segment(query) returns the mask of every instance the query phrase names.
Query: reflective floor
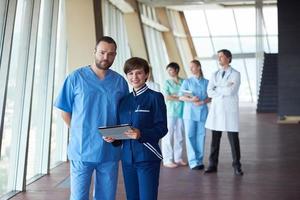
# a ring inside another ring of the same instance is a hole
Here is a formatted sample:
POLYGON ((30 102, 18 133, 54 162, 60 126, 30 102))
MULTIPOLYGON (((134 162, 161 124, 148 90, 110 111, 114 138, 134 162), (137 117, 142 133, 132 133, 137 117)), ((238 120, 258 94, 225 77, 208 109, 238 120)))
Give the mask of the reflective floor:
MULTIPOLYGON (((243 105, 241 108, 241 126, 240 137, 242 160, 242 165, 244 172, 244 176, 240 177, 236 177, 231 166, 231 155, 230 148, 226 133, 222 138, 218 173, 214 174, 204 175, 202 171, 197 171, 191 170, 187 167, 181 167, 174 169, 169 169, 162 167, 160 179, 159 196, 159 200, 236 200, 260 200, 277 199, 282 200, 286 199, 293 200, 300 200, 300 124, 276 124, 277 116, 274 114, 256 114, 254 107, 250 105, 243 105)), ((42 178, 28 186, 27 191, 19 194, 11 199, 16 200, 67 200, 69 195, 68 164, 66 163, 52 170, 50 175, 42 178)), ((120 174, 117 196, 118 200, 126 199, 125 196, 122 175, 120 174)), ((208 130, 206 140, 206 152, 205 163, 207 166, 210 140, 210 132, 208 130)))

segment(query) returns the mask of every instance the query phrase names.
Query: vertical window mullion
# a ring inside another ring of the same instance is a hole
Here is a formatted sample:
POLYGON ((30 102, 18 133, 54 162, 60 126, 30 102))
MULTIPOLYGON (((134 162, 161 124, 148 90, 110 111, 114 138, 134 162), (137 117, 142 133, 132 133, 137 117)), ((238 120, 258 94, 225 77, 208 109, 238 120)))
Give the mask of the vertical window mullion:
POLYGON ((50 53, 49 67, 48 76, 47 86, 46 109, 45 115, 44 138, 43 145, 42 164, 42 168, 41 170, 43 174, 49 173, 50 165, 50 154, 51 146, 50 148, 51 141, 52 119, 53 102, 54 82, 55 67, 56 51, 57 30, 58 12, 59 4, 59 0, 53 0, 52 17, 52 26, 51 24, 52 30, 51 34, 50 53))

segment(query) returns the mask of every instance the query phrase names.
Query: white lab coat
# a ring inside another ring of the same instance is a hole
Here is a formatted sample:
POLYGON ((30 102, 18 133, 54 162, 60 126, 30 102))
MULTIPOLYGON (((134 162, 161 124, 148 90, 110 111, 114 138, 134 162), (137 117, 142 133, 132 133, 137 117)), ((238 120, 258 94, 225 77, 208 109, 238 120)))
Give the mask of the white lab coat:
POLYGON ((238 92, 240 84, 240 72, 239 72, 231 67, 229 67, 226 72, 222 79, 222 74, 223 70, 219 70, 214 73, 209 81, 207 92, 209 97, 212 98, 208 116, 206 122, 205 127, 208 129, 220 131, 224 131, 239 132, 239 105, 238 92))

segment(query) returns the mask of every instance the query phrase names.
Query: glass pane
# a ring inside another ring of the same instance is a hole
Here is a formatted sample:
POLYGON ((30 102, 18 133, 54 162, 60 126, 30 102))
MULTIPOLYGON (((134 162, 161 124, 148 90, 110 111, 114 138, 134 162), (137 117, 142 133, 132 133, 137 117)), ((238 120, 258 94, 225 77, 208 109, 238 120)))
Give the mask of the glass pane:
MULTIPOLYGON (((12 138, 13 138, 17 139, 18 137, 17 133, 13 129, 14 125, 12 123, 16 110, 16 104, 15 99, 11 97, 11 95, 10 94, 8 100, 7 98, 6 106, 6 110, 4 120, 4 126, 2 140, 0 166, 0 196, 14 189, 15 188, 9 187, 9 182, 9 178, 10 174, 13 174, 14 168, 14 161, 12 160, 15 155, 14 156, 15 149, 13 149, 12 138)), ((11 89, 11 87, 8 88, 11 89)))
MULTIPOLYGON (((2 147, 1 151, 0 160, 0 196, 5 193, 7 192, 8 179, 8 175, 7 171, 9 168, 9 153, 11 137, 11 129, 10 131, 11 126, 5 117, 4 122, 6 124, 8 124, 7 127, 4 127, 3 132, 2 145, 0 145, 2 147)), ((7 0, 3 0, 5 1, 0 1, 0 60, 1 62, 3 43, 4 31, 5 25, 4 27, 6 16, 7 11, 6 6, 7 0)), ((1 102, 3 102, 3 97, 1 94, 0 101, 1 102)), ((1 87, 0 91, 2 92, 2 86, 3 88, 6 86, 2 85, 0 87, 1 87)), ((1 80, 4 73, 3 72, 2 76, 0 75, 1 80)), ((2 118, 2 114, 1 112, 0 117, 1 118, 2 118)), ((10 114, 12 109, 13 108, 10 108, 10 114)), ((6 103, 9 104, 9 102, 6 103)), ((10 107, 12 107, 11 104, 10 107)), ((1 144, 1 139, 0 142, 1 144)))
POLYGON ((110 35, 111 37, 115 39, 116 43, 118 44, 118 48, 116 58, 112 67, 112 69, 113 69, 121 74, 124 74, 123 69, 123 65, 126 59, 128 59, 131 55, 130 49, 128 45, 127 34, 124 20, 123 15, 120 10, 119 10, 114 6, 110 3, 106 1, 104 1, 104 5, 106 9, 103 11, 105 16, 104 21, 104 31, 106 35, 110 35))
POLYGON ((267 31, 267 33, 273 35, 277 35, 278 33, 278 24, 277 7, 273 6, 269 6, 267 7, 263 7, 263 15, 267 31))
POLYGON ((246 59, 245 59, 247 70, 249 78, 251 89, 253 97, 253 100, 256 101, 257 101, 257 97, 256 93, 257 89, 257 71, 256 62, 256 58, 248 58, 246 59))
MULTIPOLYGON (((177 47, 179 51, 181 57, 182 63, 187 64, 185 63, 189 63, 192 59, 190 47, 187 42, 184 38, 176 38, 176 41, 177 47)), ((182 66, 184 70, 187 74, 189 73, 189 69, 187 67, 187 69, 182 66)))
POLYGON ((16 190, 16 179, 22 180, 23 177, 16 177, 17 173, 17 170, 22 170, 23 165, 18 165, 19 160, 25 159, 19 157, 20 144, 21 133, 21 128, 23 109, 24 92, 26 73, 26 69, 28 58, 29 36, 30 23, 29 19, 31 19, 31 5, 27 4, 23 1, 18 1, 14 28, 12 48, 12 52, 11 52, 7 94, 6 105, 4 113, 4 127, 3 131, 0 164, 0 195, 11 191, 16 190))
POLYGON ((32 102, 31 121, 30 128, 28 153, 27 168, 27 173, 26 180, 28 181, 35 176, 42 173, 43 150, 45 147, 43 146, 45 137, 44 127, 45 125, 46 99, 47 92, 47 85, 49 65, 49 60, 51 35, 52 9, 52 1, 41 0, 41 9, 38 30, 37 48, 36 55, 34 76, 34 80, 32 102))
POLYGON ((241 82, 239 90, 239 97, 240 101, 252 102, 251 101, 251 91, 249 87, 249 85, 247 79, 247 75, 245 70, 244 63, 243 59, 233 59, 232 62, 231 66, 240 72, 241 76, 241 82))
POLYGON ((256 27, 255 16, 255 9, 253 8, 238 8, 234 9, 235 16, 238 29, 239 35, 243 35, 248 36, 253 35, 253 37, 256 33, 256 30, 255 25, 256 27))
MULTIPOLYGON (((184 12, 193 37, 193 41, 196 49, 197 54, 200 58, 204 73, 206 71, 210 73, 212 72, 211 68, 206 66, 212 65, 217 66, 216 62, 208 59, 215 55, 215 51, 225 48, 230 50, 234 54, 250 53, 251 54, 256 52, 256 37, 262 37, 264 51, 268 53, 278 53, 278 36, 277 13, 277 6, 268 6, 263 8, 265 26, 262 31, 263 36, 256 36, 256 11, 254 6, 252 7, 248 7, 227 9, 210 9, 194 10, 193 13, 190 11, 184 12), (210 39, 208 31, 200 34, 203 29, 199 31, 200 24, 205 24, 205 15, 206 13, 209 28, 213 44, 210 43, 210 39), (202 37, 206 34, 206 37, 202 37)), ((240 91, 242 100, 247 101, 256 100, 256 58, 239 59, 234 57, 232 65, 240 70, 242 75, 242 82, 240 91), (249 77, 250 87, 248 82, 245 67, 247 67, 249 77), (253 98, 250 97, 252 92, 253 98)))
POLYGON ((184 16, 185 14, 186 19, 190 32, 192 36, 209 36, 209 32, 206 24, 204 12, 201 10, 192 10, 188 11, 184 11, 184 16))
POLYGON ((193 37, 193 41, 198 57, 212 57, 214 55, 213 48, 211 44, 211 42, 210 38, 199 38, 193 37))
POLYGON ((213 73, 218 70, 218 67, 217 60, 213 59, 207 60, 202 60, 200 59, 201 64, 203 73, 205 78, 209 80, 210 79, 211 79, 213 73))
POLYGON ((206 12, 208 20, 208 25, 210 29, 212 37, 213 36, 228 36, 237 35, 237 33, 235 23, 233 16, 233 13, 231 9, 225 9, 223 10, 219 9, 215 9, 217 10, 211 9, 213 10, 206 10, 206 12))
MULTIPOLYGON (((185 32, 184 27, 181 22, 182 22, 180 14, 177 12, 172 10, 168 10, 167 15, 168 13, 168 20, 170 24, 170 26, 173 32, 174 32, 185 35, 185 32)), ((177 37, 176 35, 175 37, 177 37)))
POLYGON ((256 52, 256 38, 255 36, 251 37, 247 37, 245 36, 240 38, 242 48, 242 52, 245 53, 251 53, 256 52))
POLYGON ((165 68, 169 61, 167 52, 164 41, 160 32, 152 28, 145 25, 144 24, 145 40, 146 38, 147 49, 149 53, 149 62, 153 70, 153 73, 154 81, 158 83, 162 87, 163 84, 167 77, 168 77, 165 68))
MULTIPOLYGON (((66 72, 67 56, 67 51, 65 18, 65 5, 63 1, 60 1, 59 13, 58 24, 58 32, 57 36, 56 57, 55 70, 54 93, 54 97, 56 97, 64 80, 66 72)), ((52 124, 51 141, 50 168, 54 167, 62 161, 66 161, 66 148, 68 139, 67 136, 67 131, 66 126, 63 121, 61 117, 61 113, 57 109, 53 109, 52 116, 52 124)))
POLYGON ((271 53, 278 53, 278 36, 268 36, 268 39, 270 47, 271 53))
POLYGON ((4 30, 5 26, 5 22, 7 11, 6 7, 7 3, 7 0, 1 0, 0 3, 0 61, 1 59, 2 52, 3 38, 4 30))
POLYGON ((237 53, 241 53, 241 52, 238 39, 237 37, 214 37, 213 40, 214 46, 216 50, 217 51, 221 49, 228 49, 230 50, 232 54, 237 53))
POLYGON ((270 48, 270 43, 267 36, 263 35, 265 36, 262 36, 263 40, 263 44, 264 52, 269 53, 271 53, 270 48))

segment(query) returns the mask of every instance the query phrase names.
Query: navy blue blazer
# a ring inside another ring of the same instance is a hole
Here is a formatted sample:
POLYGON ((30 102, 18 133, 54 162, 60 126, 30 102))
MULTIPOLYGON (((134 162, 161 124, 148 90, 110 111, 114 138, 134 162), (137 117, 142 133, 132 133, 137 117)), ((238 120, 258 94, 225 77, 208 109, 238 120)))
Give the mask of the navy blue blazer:
POLYGON ((146 85, 140 89, 136 92, 134 91, 122 99, 119 108, 119 118, 120 124, 131 124, 135 128, 139 129, 141 133, 141 137, 137 140, 130 139, 128 140, 123 140, 122 153, 122 161, 128 163, 144 161, 160 161, 162 158, 161 151, 158 143, 161 138, 167 134, 167 120, 166 107, 163 95, 159 92, 156 92, 150 89, 146 85))

